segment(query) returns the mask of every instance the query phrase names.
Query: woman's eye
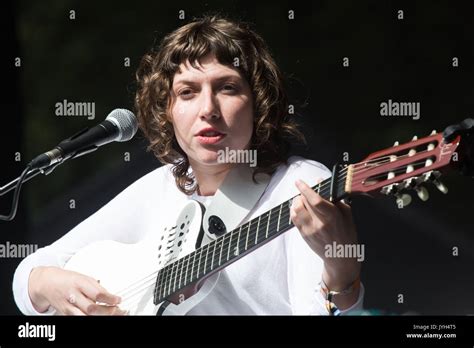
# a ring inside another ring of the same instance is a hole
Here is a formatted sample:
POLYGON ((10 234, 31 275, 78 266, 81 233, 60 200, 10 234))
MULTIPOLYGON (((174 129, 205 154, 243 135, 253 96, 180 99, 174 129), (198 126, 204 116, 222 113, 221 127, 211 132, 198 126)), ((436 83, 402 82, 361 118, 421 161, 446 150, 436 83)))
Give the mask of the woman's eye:
POLYGON ((180 97, 181 97, 185 99, 189 99, 192 95, 192 91, 189 89, 184 89, 186 90, 182 90, 178 93, 180 97))
POLYGON ((227 84, 223 86, 223 89, 226 91, 236 91, 236 87, 234 85, 230 84, 227 84))

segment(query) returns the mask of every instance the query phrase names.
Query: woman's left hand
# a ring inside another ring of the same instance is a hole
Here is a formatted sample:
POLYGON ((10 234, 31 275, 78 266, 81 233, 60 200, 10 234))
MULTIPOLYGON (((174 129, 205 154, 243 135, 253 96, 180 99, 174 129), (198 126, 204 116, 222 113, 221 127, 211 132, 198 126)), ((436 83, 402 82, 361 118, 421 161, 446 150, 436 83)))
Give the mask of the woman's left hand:
POLYGON ((309 186, 301 180, 297 180, 296 185, 301 194, 293 199, 292 205, 290 209, 290 216, 293 223, 300 232, 304 239, 315 253, 321 257, 324 262, 324 267, 323 278, 328 287, 332 290, 339 291, 344 289, 351 285, 360 275, 360 263, 354 255, 343 255, 346 257, 335 257, 335 250, 331 253, 326 252, 339 245, 357 244, 357 232, 352 217, 351 207, 347 204, 342 202, 332 203, 324 199, 309 186))

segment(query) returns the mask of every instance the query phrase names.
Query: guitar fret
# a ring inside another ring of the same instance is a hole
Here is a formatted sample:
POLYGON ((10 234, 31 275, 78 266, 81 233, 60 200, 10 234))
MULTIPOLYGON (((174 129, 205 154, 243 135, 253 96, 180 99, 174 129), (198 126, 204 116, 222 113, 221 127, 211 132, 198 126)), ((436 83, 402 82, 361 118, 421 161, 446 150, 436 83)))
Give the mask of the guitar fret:
POLYGON ((180 260, 182 260, 182 262, 179 273, 180 274, 179 278, 178 289, 181 288, 181 284, 183 271, 184 261, 184 257, 180 260))
POLYGON ((277 229, 279 232, 280 228, 280 223, 282 208, 283 204, 280 204, 279 212, 278 217, 277 229))
POLYGON ((191 270, 191 274, 190 279, 192 283, 193 280, 193 276, 194 266, 196 259, 196 253, 191 254, 194 256, 192 256, 193 260, 191 270))
POLYGON ((163 285, 162 282, 163 268, 159 270, 157 278, 156 286, 155 291, 155 295, 161 296, 160 295, 160 293, 163 285))
POLYGON ((179 259, 175 262, 176 264, 176 269, 174 273, 173 291, 173 293, 176 289, 176 283, 178 274, 179 264, 180 260, 179 259))
POLYGON ((168 268, 169 267, 167 267, 163 268, 164 271, 163 278, 165 281, 163 285, 162 283, 161 291, 162 289, 162 293, 161 295, 163 299, 165 296, 166 288, 166 284, 167 286, 166 281, 167 277, 166 276, 168 268))
POLYGON ((267 235, 268 235, 266 239, 267 239, 275 235, 276 231, 276 222, 277 224, 275 212, 272 212, 271 220, 270 217, 267 224, 267 235))
POLYGON ((249 249, 248 248, 248 240, 250 232, 251 221, 250 220, 248 227, 246 239, 245 246, 245 250, 249 249))
POLYGON ((174 274, 173 288, 173 292, 175 291, 177 283, 176 285, 176 283, 178 276, 179 263, 179 259, 174 263, 176 263, 175 270, 174 268, 174 272, 173 276, 174 274))
POLYGON ((240 245, 240 239, 241 233, 243 226, 240 226, 240 227, 237 240, 236 244, 236 248, 234 254, 236 256, 238 256, 240 253, 239 247, 240 245))
POLYGON ((291 219, 290 208, 292 203, 291 202, 293 201, 287 201, 288 209, 288 225, 291 225, 291 219))
POLYGON ((185 260, 183 256, 180 260, 181 260, 181 262, 179 268, 179 276, 178 285, 177 289, 183 288, 182 287, 183 285, 182 278, 184 271, 184 264, 185 260))
POLYGON ((191 254, 189 254, 185 257, 187 258, 187 262, 185 274, 185 284, 187 284, 191 282, 191 278, 189 278, 189 282, 187 281, 188 275, 189 264, 190 262, 191 254))
POLYGON ((231 231, 229 239, 229 242, 227 254, 227 261, 229 260, 231 247, 233 232, 235 231, 231 231))
POLYGON ((218 265, 220 266, 221 265, 221 261, 223 248, 225 237, 220 238, 222 239, 222 244, 220 248, 220 252, 218 265))
POLYGON ((236 252, 238 249, 237 244, 238 236, 237 229, 234 229, 231 233, 230 235, 228 249, 228 257, 227 261, 228 261, 236 256, 238 256, 238 251, 236 254, 236 252))
POLYGON ((174 263, 172 263, 171 266, 170 272, 171 272, 168 285, 168 289, 167 293, 170 294, 171 292, 171 281, 173 274, 173 269, 174 263))
POLYGON ((255 241, 254 245, 256 245, 257 244, 259 229, 261 217, 261 214, 258 218, 258 221, 256 231, 255 241))
POLYGON ((213 241, 214 245, 214 248, 212 256, 211 266, 211 270, 215 269, 214 268, 214 260, 216 248, 217 243, 215 242, 217 241, 213 241))
POLYGON ((268 236, 269 227, 271 216, 271 209, 269 212, 268 218, 266 232, 265 237, 267 240, 268 236))
POLYGON ((202 249, 198 249, 199 251, 199 255, 200 253, 199 257, 198 266, 196 276, 196 278, 199 278, 199 271, 201 262, 202 254, 202 249))
POLYGON ((206 253, 204 267, 204 271, 206 274, 207 270, 207 261, 208 257, 209 249, 208 245, 203 246, 206 248, 206 253))

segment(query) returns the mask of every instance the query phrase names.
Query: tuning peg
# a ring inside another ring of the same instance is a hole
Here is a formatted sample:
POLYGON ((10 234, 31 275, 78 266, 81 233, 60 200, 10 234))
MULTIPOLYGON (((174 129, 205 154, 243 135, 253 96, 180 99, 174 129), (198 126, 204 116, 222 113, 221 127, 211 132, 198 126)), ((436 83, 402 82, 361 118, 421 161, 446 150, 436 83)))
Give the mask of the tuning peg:
POLYGON ((390 195, 394 194, 398 191, 397 186, 398 188, 398 184, 391 184, 382 188, 381 193, 385 194, 386 195, 390 195))
POLYGON ((395 141, 393 147, 394 145, 394 147, 399 145, 399 142, 397 141, 395 141))
POLYGON ((432 171, 429 171, 424 173, 419 177, 425 182, 431 179, 430 178, 430 177, 432 173, 432 171))
POLYGON ((423 201, 427 201, 429 198, 429 191, 425 188, 427 187, 421 186, 417 186, 415 189, 419 198, 423 201))
POLYGON ((448 189, 442 182, 437 179, 436 179, 434 180, 433 181, 434 185, 438 188, 438 190, 445 194, 449 193, 448 192, 448 189))
POLYGON ((412 141, 416 141, 418 138, 416 135, 412 138, 412 141))
POLYGON ((414 176, 416 177, 414 177, 407 179, 404 180, 404 187, 407 188, 415 188, 418 184, 418 177, 414 176))
POLYGON ((395 194, 397 206, 401 209, 407 206, 411 203, 412 199, 412 197, 408 194, 402 194, 399 193, 395 194))
POLYGON ((437 132, 436 130, 433 130, 430 135, 434 135, 438 133, 437 132))

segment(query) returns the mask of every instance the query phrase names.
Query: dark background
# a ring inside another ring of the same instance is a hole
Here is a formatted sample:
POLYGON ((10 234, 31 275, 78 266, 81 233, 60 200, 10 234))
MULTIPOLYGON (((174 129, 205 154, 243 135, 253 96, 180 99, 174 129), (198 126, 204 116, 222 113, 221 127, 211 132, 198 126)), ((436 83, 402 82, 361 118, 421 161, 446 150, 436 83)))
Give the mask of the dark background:
MULTIPOLYGON (((298 118, 308 139, 308 145, 295 148, 294 152, 319 161, 330 167, 348 151, 351 162, 360 161, 370 153, 391 146, 395 140, 408 141, 416 134, 420 137, 473 116, 474 104, 474 24, 470 2, 426 1, 317 1, 312 4, 306 1, 271 2, 249 1, 137 1, 133 2, 53 1, 4 2, 2 11, 4 27, 2 75, 1 177, 0 186, 17 177, 32 157, 51 148, 77 131, 101 122, 111 110, 118 107, 133 108, 134 73, 141 56, 167 33, 208 11, 221 11, 232 18, 249 21, 268 43, 278 63, 288 79, 288 90, 298 111, 298 118), (418 121, 408 117, 380 117, 380 103, 389 100, 421 103, 421 117, 418 121), (64 101, 95 102, 96 120, 89 120, 85 117, 59 117, 55 115, 55 103, 64 101), (21 57, 22 67, 14 67, 14 57, 21 57), (350 57, 350 67, 342 67, 343 57, 350 57), (288 10, 295 10, 295 20, 288 20, 288 10), (459 57, 459 67, 452 67, 452 57, 459 57), (69 10, 75 10, 76 20, 69 20, 69 10), (131 67, 124 67, 124 57, 130 57, 131 67), (15 152, 21 152, 22 162, 15 162, 15 152), (178 18, 179 10, 185 10, 185 21, 178 18), (404 10, 404 20, 398 20, 398 10, 404 10)), ((399 210, 391 197, 375 200, 363 197, 354 199, 353 208, 361 243, 365 244, 366 259, 363 265, 362 279, 366 287, 365 308, 391 314, 474 314, 474 240, 472 224, 474 186, 472 179, 451 171, 444 179, 451 192, 446 196, 432 188, 429 202, 421 203, 416 197, 408 208, 399 210), (453 246, 459 247, 459 257, 452 256, 453 246), (404 294, 404 304, 398 303, 398 294, 404 294)), ((140 133, 134 140, 102 147, 99 151, 60 167, 52 175, 35 178, 24 186, 18 214, 14 222, 0 222, 0 243, 31 243, 43 246, 51 243, 98 209, 131 183, 161 164, 146 150, 146 143, 140 133), (131 162, 123 161, 124 152, 130 152, 131 162), (76 209, 69 209, 69 199, 76 200, 76 209)), ((11 291, 11 281, 19 259, 0 259, 0 314, 18 314, 11 291)), ((0 198, 1 213, 5 215, 10 207, 11 194, 0 198)))

